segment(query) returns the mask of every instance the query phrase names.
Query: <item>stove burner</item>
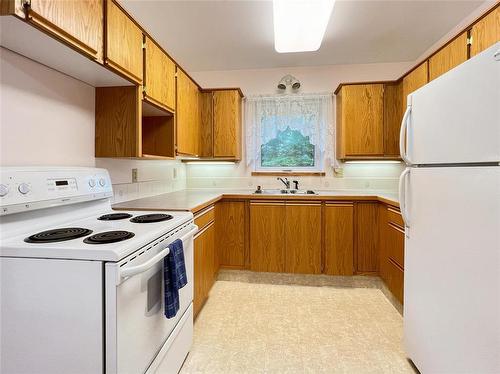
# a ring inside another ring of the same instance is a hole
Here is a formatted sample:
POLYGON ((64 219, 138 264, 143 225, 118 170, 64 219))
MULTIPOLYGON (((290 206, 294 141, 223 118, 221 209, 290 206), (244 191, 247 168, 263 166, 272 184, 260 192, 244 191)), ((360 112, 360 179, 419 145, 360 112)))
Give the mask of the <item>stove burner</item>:
POLYGON ((92 230, 87 229, 83 228, 59 228, 57 229, 49 230, 38 233, 30 236, 23 241, 30 243, 48 243, 64 241, 79 238, 91 234, 92 230))
POLYGON ((115 220, 119 220, 128 218, 132 217, 132 215, 127 213, 112 213, 110 214, 106 214, 99 217, 98 220, 110 221, 115 220))
POLYGON ((129 221, 136 223, 152 223, 164 221, 168 220, 173 219, 173 216, 168 214, 145 214, 147 215, 142 215, 134 217, 129 221))
POLYGON ((125 231, 108 231, 106 232, 98 233, 84 239, 84 242, 88 244, 104 244, 117 242, 126 240, 131 238, 135 236, 135 234, 131 232, 125 231))

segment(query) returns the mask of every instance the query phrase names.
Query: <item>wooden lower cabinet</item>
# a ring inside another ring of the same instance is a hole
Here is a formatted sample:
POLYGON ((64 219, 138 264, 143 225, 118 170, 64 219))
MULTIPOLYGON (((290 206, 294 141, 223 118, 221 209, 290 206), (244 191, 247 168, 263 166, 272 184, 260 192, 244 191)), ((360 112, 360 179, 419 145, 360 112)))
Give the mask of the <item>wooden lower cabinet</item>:
POLYGON ((389 289, 392 293, 398 300, 399 302, 403 303, 404 299, 404 271, 396 264, 389 258, 387 262, 387 267, 386 284, 389 289))
POLYGON ((380 239, 379 243, 380 253, 380 260, 379 264, 380 270, 380 276, 383 280, 393 295, 402 303, 404 294, 404 242, 405 238, 404 229, 402 225, 402 218, 399 212, 396 208, 380 205, 379 208, 379 216, 380 224, 379 231, 380 239))
POLYGON ((379 236, 378 224, 378 203, 374 202, 361 202, 356 204, 355 223, 356 263, 356 273, 375 273, 379 270, 378 247, 379 236))
POLYGON ((195 317, 199 313, 207 299, 210 290, 215 280, 216 269, 215 268, 215 224, 212 222, 198 233, 194 240, 194 313, 195 317))
POLYGON ((285 272, 285 256, 286 234, 285 226, 286 208, 284 201, 268 202, 262 202, 250 202, 250 270, 265 272, 285 272))
POLYGON ((221 267, 238 269, 242 269, 246 267, 245 260, 246 214, 246 201, 222 201, 217 203, 215 208, 216 234, 216 245, 218 260, 221 267))
POLYGON ((330 275, 353 275, 354 269, 353 257, 354 237, 354 203, 326 203, 324 207, 324 237, 325 245, 324 268, 323 273, 330 275))
POLYGON ((322 212, 321 201, 316 202, 287 202, 285 210, 286 215, 285 219, 286 227, 285 234, 286 238, 285 255, 285 273, 320 274, 321 272, 321 220, 322 212))

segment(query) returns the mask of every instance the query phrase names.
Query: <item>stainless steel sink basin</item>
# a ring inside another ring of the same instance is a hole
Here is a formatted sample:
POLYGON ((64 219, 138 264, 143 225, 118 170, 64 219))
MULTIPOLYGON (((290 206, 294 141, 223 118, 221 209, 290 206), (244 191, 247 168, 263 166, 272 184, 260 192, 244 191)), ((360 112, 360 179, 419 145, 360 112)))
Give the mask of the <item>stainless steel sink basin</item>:
POLYGON ((260 195, 316 195, 317 193, 311 190, 297 190, 289 189, 291 190, 281 189, 269 189, 265 190, 258 190, 253 193, 253 194, 260 195))

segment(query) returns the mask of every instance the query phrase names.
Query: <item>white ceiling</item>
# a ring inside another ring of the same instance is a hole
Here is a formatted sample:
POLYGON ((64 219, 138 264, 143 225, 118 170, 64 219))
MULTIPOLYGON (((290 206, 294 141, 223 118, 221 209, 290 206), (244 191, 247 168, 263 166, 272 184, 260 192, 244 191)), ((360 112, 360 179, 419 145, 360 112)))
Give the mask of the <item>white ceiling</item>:
POLYGON ((464 0, 453 1, 447 0, 432 1, 422 0, 377 1, 337 0, 322 46, 318 52, 280 54, 274 51, 272 2, 259 0, 200 1, 146 0, 121 0, 120 2, 153 37, 188 71, 224 70, 344 64, 413 61, 429 48, 483 2, 464 0))

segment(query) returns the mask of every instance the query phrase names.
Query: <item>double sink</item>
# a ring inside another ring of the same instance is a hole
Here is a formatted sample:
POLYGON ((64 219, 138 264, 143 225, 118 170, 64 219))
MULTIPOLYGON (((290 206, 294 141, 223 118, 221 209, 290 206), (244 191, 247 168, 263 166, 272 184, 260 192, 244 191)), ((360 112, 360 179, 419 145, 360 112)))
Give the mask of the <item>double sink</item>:
POLYGON ((254 190, 253 194, 266 195, 317 195, 316 191, 311 190, 307 190, 285 189, 265 189, 263 190, 259 189, 255 191, 254 190))

